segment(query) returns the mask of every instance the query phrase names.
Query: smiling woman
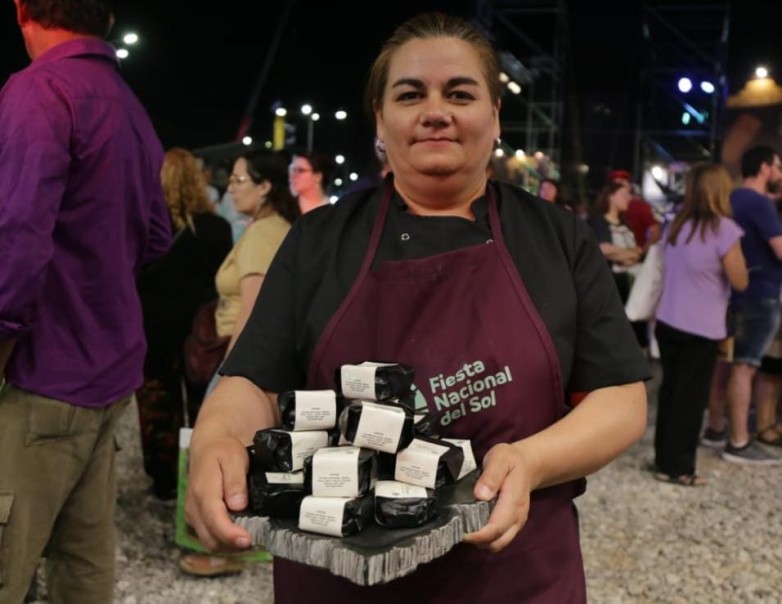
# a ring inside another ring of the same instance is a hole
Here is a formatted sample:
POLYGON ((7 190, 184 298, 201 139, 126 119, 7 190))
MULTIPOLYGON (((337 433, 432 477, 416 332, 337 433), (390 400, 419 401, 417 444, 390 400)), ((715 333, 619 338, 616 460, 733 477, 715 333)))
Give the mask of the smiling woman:
POLYGON ((367 97, 391 170, 381 185, 349 194, 333 205, 313 210, 297 220, 273 261, 252 314, 223 368, 223 379, 205 404, 193 435, 188 504, 189 520, 207 546, 248 547, 252 537, 228 515, 246 506, 246 450, 256 431, 280 424, 277 394, 288 390, 331 388, 336 369, 357 359, 382 359, 415 367, 415 385, 444 437, 468 438, 483 468, 473 493, 477 500, 497 500, 487 526, 466 536, 465 543, 413 573, 384 585, 365 587, 280 557, 274 559, 276 604, 318 602, 326 592, 334 601, 394 603, 405 600, 435 602, 585 602, 585 582, 573 499, 584 490, 584 478, 622 453, 642 435, 646 420, 646 366, 618 298, 610 272, 588 226, 576 215, 509 185, 488 180, 486 168, 500 130, 499 70, 492 46, 471 24, 454 16, 430 12, 403 22, 382 48, 368 79, 367 97), (467 370, 465 359, 473 360, 471 385, 492 388, 486 405, 463 405, 464 412, 449 414, 441 384, 467 370), (566 393, 589 392, 576 408, 566 404, 566 393))

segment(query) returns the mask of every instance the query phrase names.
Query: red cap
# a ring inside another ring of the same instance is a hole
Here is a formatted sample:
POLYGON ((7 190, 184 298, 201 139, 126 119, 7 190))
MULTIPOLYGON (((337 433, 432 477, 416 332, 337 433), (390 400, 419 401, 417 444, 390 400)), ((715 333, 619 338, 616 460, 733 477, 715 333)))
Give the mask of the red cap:
POLYGON ((631 176, 628 170, 618 169, 612 171, 609 173, 607 181, 612 182, 618 180, 625 180, 629 182, 631 181, 631 176))

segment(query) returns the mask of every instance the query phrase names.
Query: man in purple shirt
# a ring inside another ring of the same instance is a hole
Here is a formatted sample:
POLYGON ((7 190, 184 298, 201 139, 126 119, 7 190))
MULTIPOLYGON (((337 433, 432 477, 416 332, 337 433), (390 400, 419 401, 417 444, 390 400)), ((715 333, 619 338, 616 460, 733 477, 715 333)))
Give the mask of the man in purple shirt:
POLYGON ((47 559, 48 587, 52 601, 105 603, 112 600, 114 556, 114 426, 141 381, 146 346, 134 276, 145 261, 166 252, 170 242, 170 223, 159 180, 163 148, 143 107, 120 76, 113 48, 102 40, 112 24, 111 0, 15 0, 18 21, 32 64, 10 78, 0 93, 0 373, 6 378, 0 396, 0 602, 21 602, 44 552, 47 559))

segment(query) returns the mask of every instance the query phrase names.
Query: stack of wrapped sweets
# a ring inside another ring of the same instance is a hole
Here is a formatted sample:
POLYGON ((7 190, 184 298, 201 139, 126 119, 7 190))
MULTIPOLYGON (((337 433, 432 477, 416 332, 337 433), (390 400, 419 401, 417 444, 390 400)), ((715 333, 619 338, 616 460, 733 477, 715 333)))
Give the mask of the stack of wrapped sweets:
POLYGON ((253 472, 249 478, 252 508, 257 514, 298 519, 299 530, 340 537, 357 534, 373 522, 388 528, 417 528, 437 517, 439 489, 458 480, 477 468, 469 440, 438 438, 435 419, 428 413, 415 414, 411 394, 414 372, 412 367, 398 363, 366 363, 343 365, 336 371, 336 389, 332 391, 294 391, 281 394, 278 398, 282 415, 282 429, 262 430, 255 434, 253 472))

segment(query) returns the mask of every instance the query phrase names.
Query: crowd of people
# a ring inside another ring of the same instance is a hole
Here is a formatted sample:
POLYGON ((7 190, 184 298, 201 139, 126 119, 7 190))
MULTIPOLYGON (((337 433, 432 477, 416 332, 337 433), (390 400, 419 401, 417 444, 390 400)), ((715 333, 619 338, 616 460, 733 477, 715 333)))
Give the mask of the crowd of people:
MULTIPOLYGON (((656 421, 653 477, 676 485, 703 486, 695 467, 698 444, 721 446, 727 462, 771 464, 780 460, 769 448, 782 446, 777 410, 782 360, 771 349, 781 341, 782 227, 772 197, 782 184, 781 156, 771 147, 750 148, 744 156, 741 187, 717 164, 694 164, 670 221, 662 221, 638 194, 626 169, 610 172, 585 217, 561 200, 558 180, 543 179, 536 193, 490 178, 489 164, 500 133, 501 88, 496 53, 488 39, 466 20, 442 13, 425 13, 403 22, 385 42, 371 67, 366 90, 367 111, 374 119, 379 175, 330 204, 333 162, 321 153, 249 150, 234 158, 226 191, 217 191, 192 151, 174 146, 165 151, 146 112, 117 70, 113 48, 104 41, 114 20, 109 1, 16 0, 18 22, 32 62, 0 91, 0 375, 0 602, 21 602, 43 557, 51 601, 111 602, 114 576, 114 426, 134 395, 138 405, 144 463, 153 497, 170 501, 177 495, 179 429, 193 425, 186 508, 188 521, 208 550, 242 551, 254 544, 230 516, 247 507, 248 446, 257 430, 279 425, 278 393, 293 390, 331 388, 335 369, 357 359, 402 362, 415 367, 417 388, 433 409, 430 377, 455 373, 467 359, 478 359, 487 372, 506 370, 513 378, 495 389, 495 405, 442 423, 442 435, 470 439, 482 469, 473 496, 497 502, 485 527, 466 536, 463 544, 413 574, 380 586, 365 587, 284 558, 274 559, 275 603, 316 602, 325 593, 340 601, 586 602, 586 584, 578 534, 577 498, 585 489, 585 479, 636 443, 646 428, 649 345, 657 340, 663 374, 656 421), (664 284, 656 319, 630 323, 624 307, 645 258, 655 244, 664 247, 664 284)), ((181 569, 204 576, 237 569, 229 555, 185 555, 181 569)))

